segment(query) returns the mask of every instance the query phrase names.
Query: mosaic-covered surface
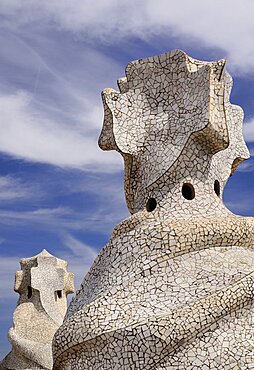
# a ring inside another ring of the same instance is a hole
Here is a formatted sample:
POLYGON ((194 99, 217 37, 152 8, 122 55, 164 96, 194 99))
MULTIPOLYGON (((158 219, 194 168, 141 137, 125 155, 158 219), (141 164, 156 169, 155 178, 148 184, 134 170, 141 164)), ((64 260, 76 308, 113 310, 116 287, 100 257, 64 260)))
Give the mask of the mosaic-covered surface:
POLYGON ((197 61, 179 50, 127 64, 126 77, 119 80, 119 92, 107 88, 103 93, 105 119, 99 142, 100 147, 105 150, 116 150, 123 156, 125 165, 125 191, 127 203, 132 216, 117 225, 108 244, 101 251, 69 307, 62 326, 56 332, 53 343, 54 369, 106 370, 119 369, 167 370, 172 369, 254 369, 254 311, 253 307, 254 291, 254 219, 233 215, 222 203, 222 193, 226 183, 241 161, 248 158, 249 154, 242 135, 243 114, 241 108, 230 103, 229 96, 233 81, 225 69, 225 61, 211 62, 197 61))
POLYGON ((67 294, 74 292, 74 277, 72 273, 67 272, 67 262, 51 255, 44 249, 39 255, 29 258, 24 258, 20 260, 21 270, 16 272, 14 289, 20 296, 13 317, 13 326, 9 331, 9 340, 12 345, 12 350, 0 364, 0 369, 6 370, 29 369, 52 369, 53 364, 52 351, 52 341, 54 334, 63 321, 64 316, 67 308, 67 294))

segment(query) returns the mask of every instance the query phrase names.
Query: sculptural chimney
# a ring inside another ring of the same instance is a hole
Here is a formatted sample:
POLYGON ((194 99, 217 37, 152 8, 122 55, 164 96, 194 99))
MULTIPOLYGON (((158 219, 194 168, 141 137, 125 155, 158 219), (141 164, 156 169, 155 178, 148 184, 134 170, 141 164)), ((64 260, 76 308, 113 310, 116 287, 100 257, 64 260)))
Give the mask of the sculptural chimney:
POLYGON ((124 160, 126 202, 132 215, 115 227, 109 243, 102 249, 81 285, 69 307, 63 323, 55 334, 53 344, 54 370, 82 370, 89 369, 118 370, 241 369, 253 368, 254 318, 254 219, 235 215, 224 205, 222 196, 225 185, 240 163, 250 156, 242 135, 243 110, 230 102, 232 80, 225 67, 225 60, 211 62, 197 61, 178 49, 164 54, 129 63, 126 68, 126 76, 118 80, 119 90, 107 89, 102 92, 105 114, 99 145, 104 150, 117 150, 124 160))
POLYGON ((39 254, 30 258, 24 258, 20 260, 21 270, 16 272, 14 289, 20 296, 13 317, 13 326, 9 331, 9 340, 12 346, 12 350, 0 364, 0 370, 37 369, 51 370, 53 365, 52 352, 52 339, 55 332, 62 323, 67 307, 66 295, 74 292, 74 277, 72 273, 67 272, 67 262, 51 255, 45 249, 39 254))

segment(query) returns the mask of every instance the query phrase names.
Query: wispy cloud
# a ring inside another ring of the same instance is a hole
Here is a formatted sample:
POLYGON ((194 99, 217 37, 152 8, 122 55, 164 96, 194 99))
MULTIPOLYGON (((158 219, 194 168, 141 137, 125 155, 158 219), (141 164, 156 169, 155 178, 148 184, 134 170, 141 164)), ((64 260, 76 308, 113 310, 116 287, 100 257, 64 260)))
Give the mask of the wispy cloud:
POLYGON ((0 230, 8 230, 14 227, 17 229, 26 229, 46 230, 54 233, 59 230, 67 231, 76 230, 82 230, 92 232, 97 232, 108 235, 116 224, 125 218, 129 216, 124 197, 123 186, 123 174, 92 173, 88 174, 79 171, 73 171, 61 170, 53 171, 52 170, 44 172, 42 169, 38 172, 27 174, 21 178, 16 178, 12 176, 0 176, 0 199, 2 202, 0 209, 0 230))
POLYGON ((128 213, 127 208, 125 204, 124 187, 124 175, 122 170, 119 174, 113 174, 93 173, 87 174, 78 178, 76 176, 73 181, 72 176, 65 178, 62 184, 62 189, 65 194, 79 193, 85 195, 89 197, 96 197, 96 202, 99 206, 99 208, 112 209, 112 210, 117 208, 119 212, 119 215, 127 215, 128 213))
POLYGON ((127 216, 126 209, 115 209, 109 210, 109 208, 102 205, 93 211, 76 211, 68 207, 46 208, 40 208, 30 211, 15 211, 3 209, 0 209, 1 228, 14 226, 16 228, 29 226, 31 228, 43 230, 43 229, 55 231, 56 228, 66 230, 85 230, 93 232, 98 231, 101 233, 108 233, 122 218, 127 216))
POLYGON ((29 224, 33 228, 39 227, 41 229, 46 228, 47 230, 56 228, 60 228, 78 230, 83 227, 88 228, 93 225, 93 224, 100 219, 96 219, 96 215, 91 215, 90 218, 81 213, 75 212, 70 208, 66 207, 58 207, 56 208, 39 208, 34 210, 28 211, 20 210, 22 211, 16 211, 1 209, 0 211, 1 223, 1 227, 5 226, 3 225, 9 226, 22 227, 29 224))
POLYGON ((187 39, 191 42, 202 42, 204 46, 216 47, 225 51, 232 64, 243 71, 253 71, 254 57, 253 35, 254 31, 253 17, 254 5, 251 0, 232 4, 230 0, 221 1, 213 0, 213 6, 208 6, 207 2, 200 0, 180 0, 176 2, 165 0, 141 0, 133 2, 121 2, 113 0, 105 1, 101 0, 94 2, 87 0, 63 0, 59 2, 47 1, 26 1, 21 4, 19 0, 3 0, 1 4, 1 12, 6 18, 9 26, 26 25, 32 24, 38 28, 46 23, 60 30, 74 32, 79 38, 88 40, 101 39, 106 43, 115 42, 133 36, 148 39, 161 34, 187 39))
POLYGON ((76 288, 78 288, 82 281, 85 275, 91 266, 96 257, 98 253, 95 249, 88 245, 75 238, 69 234, 63 234, 62 239, 63 244, 67 247, 70 252, 66 253, 62 252, 62 258, 66 259, 69 263, 69 270, 74 273, 76 285, 76 288))
POLYGON ((244 124, 243 129, 244 137, 247 142, 254 142, 254 118, 252 118, 252 119, 248 121, 244 124))
POLYGON ((60 166, 68 166, 74 168, 87 169, 95 171, 107 171, 121 169, 121 163, 117 157, 113 155, 108 162, 106 156, 99 149, 97 145, 97 139, 95 135, 91 136, 86 134, 86 128, 80 129, 69 127, 45 117, 44 112, 34 108, 27 93, 21 91, 15 94, 0 96, 0 126, 1 130, 0 143, 0 150, 11 155, 27 159, 32 161, 43 162, 60 166))
MULTIPOLYGON (((239 68, 243 71, 252 72, 254 64, 254 46, 252 40, 254 26, 251 15, 254 10, 254 3, 248 0, 233 7, 229 0, 225 0, 222 7, 220 1, 216 0, 207 12, 207 4, 201 0, 170 2, 163 0, 156 2, 151 0, 134 2, 99 1, 95 2, 77 0, 56 2, 39 0, 22 2, 18 0, 2 0, 0 11, 2 16, 1 51, 3 78, 1 82, 0 109, 0 151, 25 160, 90 171, 105 172, 116 172, 122 168, 121 161, 117 153, 102 153, 96 144, 102 123, 103 113, 99 92, 105 87, 114 85, 115 80, 123 74, 123 67, 107 54, 99 50, 98 45, 111 44, 119 45, 131 37, 138 37, 147 41, 166 35, 198 45, 222 49, 222 54, 228 57, 232 67, 239 68)), ((254 136, 246 127, 247 136, 254 136)))
POLYGON ((62 167, 75 168, 91 171, 110 172, 117 172, 122 168, 120 156, 113 152, 105 154, 99 149, 97 142, 103 119, 103 110, 99 91, 105 86, 108 75, 114 71, 119 70, 119 66, 111 59, 87 45, 81 49, 75 43, 59 40, 57 34, 38 34, 22 31, 17 34, 4 30, 0 37, 3 41, 1 51, 2 68, 4 72, 1 83, 0 106, 0 127, 1 131, 0 144, 0 151, 16 157, 31 161, 50 164, 62 167))
POLYGON ((23 182, 19 179, 11 176, 0 176, 0 199, 3 203, 3 201, 8 202, 20 200, 21 201, 25 199, 33 197, 38 197, 40 192, 38 189, 33 186, 30 185, 23 182))

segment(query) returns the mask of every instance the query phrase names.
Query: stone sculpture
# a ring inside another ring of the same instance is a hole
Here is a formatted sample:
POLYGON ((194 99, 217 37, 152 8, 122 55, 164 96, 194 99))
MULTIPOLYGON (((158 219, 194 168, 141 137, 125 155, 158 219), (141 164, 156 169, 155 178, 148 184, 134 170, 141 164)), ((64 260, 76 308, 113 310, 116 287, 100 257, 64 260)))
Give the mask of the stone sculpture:
POLYGON ((67 262, 51 255, 45 249, 41 253, 34 257, 21 259, 20 263, 21 267, 21 271, 17 271, 15 277, 15 285, 14 290, 20 294, 16 309, 13 316, 14 325, 9 331, 9 340, 12 345, 12 350, 0 364, 0 369, 6 370, 11 369, 52 369, 53 364, 52 353, 52 339, 55 332, 62 322, 67 308, 67 302, 66 298, 67 294, 74 292, 74 277, 72 273, 67 272, 67 262))
POLYGON ((125 191, 127 203, 132 216, 116 226, 109 242, 99 254, 70 305, 63 323, 56 333, 53 342, 54 370, 75 369, 129 369, 157 370, 168 369, 228 369, 253 368, 254 358, 254 272, 254 219, 234 215, 223 204, 222 193, 228 179, 243 160, 250 156, 242 135, 243 112, 241 108, 230 103, 229 97, 232 84, 232 79, 225 69, 225 61, 205 62, 193 59, 181 51, 177 50, 161 55, 132 62, 126 67, 126 76, 118 81, 120 91, 106 89, 102 94, 105 112, 105 117, 99 144, 103 150, 116 150, 122 155, 125 165, 125 191))

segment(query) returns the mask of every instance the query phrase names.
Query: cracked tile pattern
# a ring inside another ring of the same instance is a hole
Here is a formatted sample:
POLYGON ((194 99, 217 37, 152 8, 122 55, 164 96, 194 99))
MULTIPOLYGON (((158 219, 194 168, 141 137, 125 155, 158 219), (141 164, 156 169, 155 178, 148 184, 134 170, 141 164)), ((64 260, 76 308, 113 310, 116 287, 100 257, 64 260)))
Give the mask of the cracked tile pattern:
POLYGON ((13 317, 13 326, 9 331, 9 340, 12 346, 12 350, 0 364, 0 370, 35 369, 52 369, 53 364, 52 351, 52 341, 54 334, 63 321, 64 316, 67 308, 67 302, 66 298, 67 294, 74 292, 74 277, 72 273, 67 272, 67 262, 51 255, 44 249, 39 255, 29 258, 24 258, 20 260, 21 270, 16 272, 14 289, 20 296, 13 317))
POLYGON ((254 219, 234 215, 223 205, 222 194, 227 181, 241 162, 250 156, 242 135, 243 114, 241 108, 230 103, 229 97, 233 81, 225 68, 225 61, 205 62, 196 60, 178 50, 129 63, 126 68, 126 76, 118 81, 119 91, 107 89, 102 92, 105 116, 99 144, 103 150, 116 150, 123 156, 125 167, 125 192, 127 204, 132 215, 115 227, 109 243, 102 249, 69 306, 63 323, 55 334, 53 342, 54 370, 87 369, 99 370, 120 369, 166 370, 173 369, 254 369, 254 247, 254 219))

